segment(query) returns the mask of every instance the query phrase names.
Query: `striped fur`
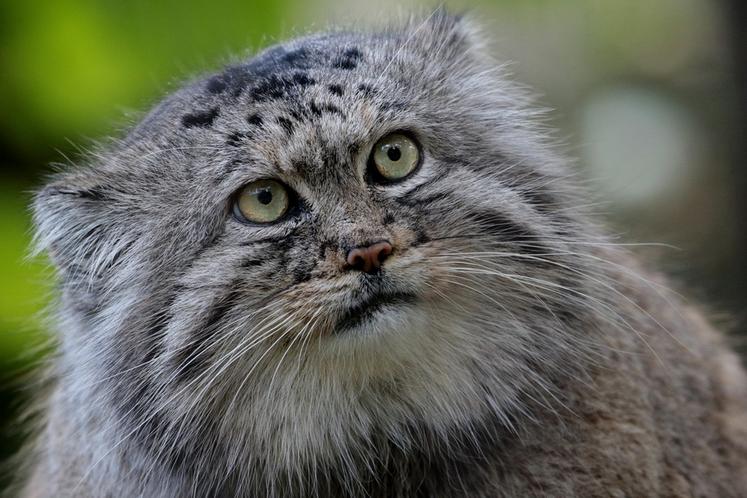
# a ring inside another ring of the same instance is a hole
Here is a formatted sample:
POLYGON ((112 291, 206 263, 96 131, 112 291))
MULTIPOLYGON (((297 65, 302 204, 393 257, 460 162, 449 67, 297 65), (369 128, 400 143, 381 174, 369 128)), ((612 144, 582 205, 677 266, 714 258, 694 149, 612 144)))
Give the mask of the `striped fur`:
POLYGON ((382 32, 331 32, 290 41, 187 86, 165 99, 122 139, 90 156, 85 166, 60 174, 37 194, 34 207, 39 249, 48 252, 60 272, 59 349, 53 368, 54 388, 45 405, 45 426, 33 448, 26 496, 466 497, 493 496, 740 496, 746 495, 745 375, 716 332, 610 241, 583 210, 587 197, 573 182, 568 165, 541 124, 542 114, 494 60, 471 22, 439 12, 382 32), (248 225, 231 216, 232 197, 244 184, 259 178, 278 178, 298 195, 292 215, 273 225, 248 225), (398 184, 371 183, 365 172, 372 145, 393 130, 408 130, 422 145, 423 164, 415 174, 398 184), (395 248, 380 274, 369 275, 344 269, 347 249, 384 238, 395 248), (360 318, 361 303, 382 294, 401 296, 391 304, 360 318))

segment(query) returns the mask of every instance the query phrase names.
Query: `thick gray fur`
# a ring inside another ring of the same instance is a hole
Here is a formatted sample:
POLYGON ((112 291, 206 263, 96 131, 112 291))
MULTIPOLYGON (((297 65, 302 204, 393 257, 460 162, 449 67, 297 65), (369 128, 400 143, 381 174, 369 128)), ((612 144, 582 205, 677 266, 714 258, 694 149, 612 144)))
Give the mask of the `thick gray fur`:
POLYGON ((47 251, 59 271, 58 348, 50 369, 50 393, 42 404, 43 427, 29 451, 29 470, 23 493, 26 497, 359 497, 542 497, 747 496, 747 381, 738 360, 707 322, 605 236, 582 207, 589 201, 570 176, 569 161, 558 152, 524 90, 509 81, 470 21, 439 12, 382 32, 336 32, 295 39, 175 92, 152 110, 126 137, 89 156, 85 166, 61 173, 37 194, 34 209, 40 251, 47 251), (251 180, 277 178, 298 194, 296 210, 275 225, 250 225, 231 215, 233 195, 251 180), (366 172, 372 144, 393 130, 408 130, 422 145, 423 164, 412 176, 395 184, 376 184, 366 172), (416 295, 417 303, 390 307, 351 330, 339 331, 335 323, 361 300, 382 292, 416 295), (395 249, 379 274, 364 274, 345 267, 347 249, 385 238, 395 249))

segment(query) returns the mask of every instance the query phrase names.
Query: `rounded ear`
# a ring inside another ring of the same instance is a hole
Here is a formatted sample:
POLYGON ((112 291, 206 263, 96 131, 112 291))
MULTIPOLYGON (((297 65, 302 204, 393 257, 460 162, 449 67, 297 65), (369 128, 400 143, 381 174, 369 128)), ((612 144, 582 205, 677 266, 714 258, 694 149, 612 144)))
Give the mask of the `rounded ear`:
POLYGON ((412 40, 415 46, 420 49, 425 56, 434 57, 454 63, 472 63, 489 59, 487 39, 482 35, 482 31, 478 23, 470 15, 464 14, 456 15, 450 14, 444 7, 440 7, 424 18, 411 19, 405 30, 405 36, 412 40))
POLYGON ((35 194, 33 205, 33 218, 35 226, 35 253, 46 252, 58 269, 65 285, 93 291, 107 275, 107 271, 117 262, 135 239, 135 235, 124 227, 132 225, 114 190, 106 187, 94 174, 82 172, 60 174, 35 194))

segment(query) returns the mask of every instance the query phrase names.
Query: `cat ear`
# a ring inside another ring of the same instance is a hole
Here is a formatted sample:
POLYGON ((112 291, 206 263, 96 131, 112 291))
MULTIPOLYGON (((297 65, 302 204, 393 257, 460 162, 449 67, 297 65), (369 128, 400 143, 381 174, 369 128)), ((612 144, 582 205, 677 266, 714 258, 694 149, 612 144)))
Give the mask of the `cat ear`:
POLYGON ((95 287, 131 242, 133 236, 123 228, 130 216, 118 197, 121 193, 106 187, 96 175, 88 172, 74 172, 59 175, 35 195, 33 206, 33 216, 35 227, 35 249, 37 253, 46 252, 57 267, 65 283, 95 287))
POLYGON ((443 7, 439 7, 424 19, 411 20, 406 31, 426 57, 434 57, 454 63, 465 63, 474 62, 486 59, 488 54, 486 38, 482 34, 480 25, 469 15, 465 14, 455 15, 450 13, 443 7))

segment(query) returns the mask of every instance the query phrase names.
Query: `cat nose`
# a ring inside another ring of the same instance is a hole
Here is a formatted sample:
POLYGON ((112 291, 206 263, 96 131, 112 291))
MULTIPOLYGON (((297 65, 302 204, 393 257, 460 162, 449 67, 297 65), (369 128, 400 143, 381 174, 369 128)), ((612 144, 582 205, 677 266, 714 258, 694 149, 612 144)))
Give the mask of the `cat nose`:
POLYGON ((379 270, 382 264, 392 252, 393 248, 388 241, 380 241, 369 245, 356 247, 348 251, 346 258, 349 268, 368 273, 373 273, 379 270))

